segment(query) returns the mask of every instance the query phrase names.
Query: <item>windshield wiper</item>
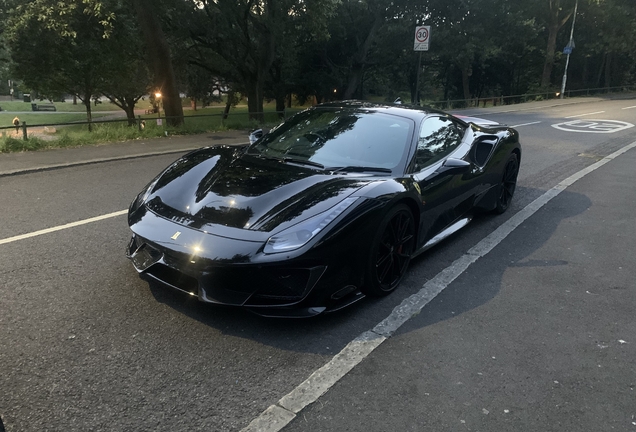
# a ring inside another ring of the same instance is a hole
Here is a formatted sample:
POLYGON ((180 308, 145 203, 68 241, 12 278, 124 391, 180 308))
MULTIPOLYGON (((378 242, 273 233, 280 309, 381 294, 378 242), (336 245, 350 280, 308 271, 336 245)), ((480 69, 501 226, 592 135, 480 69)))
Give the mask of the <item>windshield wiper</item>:
POLYGON ((388 173, 392 173, 392 170, 387 168, 377 167, 355 166, 346 166, 344 167, 336 167, 330 168, 327 170, 333 173, 342 172, 369 172, 388 173))
POLYGON ((285 162, 295 163, 295 164, 312 166, 315 167, 323 169, 326 168, 322 164, 307 160, 288 157, 284 157, 280 159, 285 162))
POLYGON ((274 156, 266 155, 262 153, 246 153, 246 154, 262 159, 273 160, 286 163, 292 163, 300 165, 305 165, 319 168, 322 169, 326 168, 322 164, 307 160, 294 158, 290 157, 278 157, 274 156))

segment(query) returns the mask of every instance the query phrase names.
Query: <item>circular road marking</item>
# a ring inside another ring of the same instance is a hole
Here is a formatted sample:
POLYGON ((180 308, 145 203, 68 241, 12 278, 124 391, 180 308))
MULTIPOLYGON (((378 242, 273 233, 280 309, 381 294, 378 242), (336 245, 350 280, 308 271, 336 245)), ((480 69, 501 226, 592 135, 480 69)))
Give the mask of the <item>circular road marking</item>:
POLYGON ((569 132, 592 133, 613 133, 633 127, 635 126, 633 124, 626 122, 614 120, 575 120, 557 124, 553 124, 552 127, 564 131, 569 132))

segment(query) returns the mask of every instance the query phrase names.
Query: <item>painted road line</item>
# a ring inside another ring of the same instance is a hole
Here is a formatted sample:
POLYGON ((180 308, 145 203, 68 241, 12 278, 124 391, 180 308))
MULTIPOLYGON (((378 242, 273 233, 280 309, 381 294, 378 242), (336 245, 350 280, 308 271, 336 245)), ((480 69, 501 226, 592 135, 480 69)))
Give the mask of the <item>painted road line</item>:
POLYGON ((6 244, 42 235, 79 226, 127 214, 128 210, 119 211, 99 216, 70 223, 33 232, 12 237, 3 239, 0 239, 0 245, 6 244))
POLYGON ((473 263, 487 254, 527 219, 572 184, 629 150, 636 147, 635 141, 564 180, 529 204, 497 228, 449 266, 423 285, 419 292, 407 298, 393 310, 391 314, 372 329, 363 333, 351 342, 325 365, 312 374, 309 378, 264 411, 240 432, 278 432, 291 422, 302 409, 314 402, 393 334, 406 322, 421 311, 423 307, 440 293, 473 263))
POLYGON ((631 107, 625 107, 621 109, 623 110, 632 109, 636 108, 636 106, 629 106, 631 107))
POLYGON ((541 123, 541 121, 537 121, 535 122, 526 123, 510 126, 513 128, 515 128, 523 126, 532 125, 541 123))
POLYGON ((597 114, 603 113, 606 111, 597 111, 599 112, 595 112, 582 114, 572 116, 564 117, 567 118, 575 118, 580 117, 597 114))

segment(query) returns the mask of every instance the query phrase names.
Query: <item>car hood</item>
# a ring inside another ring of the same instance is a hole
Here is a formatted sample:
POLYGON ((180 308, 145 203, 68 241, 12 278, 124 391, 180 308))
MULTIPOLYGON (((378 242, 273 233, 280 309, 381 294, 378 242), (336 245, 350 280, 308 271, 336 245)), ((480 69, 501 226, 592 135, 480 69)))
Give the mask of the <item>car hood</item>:
POLYGON ((147 206, 156 213, 181 224, 196 228, 212 225, 218 225, 256 231, 271 231, 285 228, 330 208, 375 178, 349 177, 345 175, 330 175, 312 168, 260 158, 246 154, 244 148, 212 147, 195 151, 176 161, 161 174, 147 199, 147 206))

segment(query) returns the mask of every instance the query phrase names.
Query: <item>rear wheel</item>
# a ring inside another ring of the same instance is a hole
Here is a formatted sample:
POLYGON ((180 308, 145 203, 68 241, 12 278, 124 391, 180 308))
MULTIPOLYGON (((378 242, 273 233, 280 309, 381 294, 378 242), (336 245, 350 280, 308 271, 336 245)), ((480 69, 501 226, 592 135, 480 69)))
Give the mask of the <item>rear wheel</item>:
POLYGON ((413 215, 408 206, 401 204, 392 209, 385 215, 373 240, 367 267, 366 282, 362 292, 374 296, 384 296, 395 290, 405 273, 415 246, 415 224, 413 215))
POLYGON ((496 207, 494 211, 499 214, 504 213, 509 207, 516 188, 517 179, 519 168, 518 159, 517 155, 513 153, 510 156, 506 164, 500 185, 500 189, 496 207))

